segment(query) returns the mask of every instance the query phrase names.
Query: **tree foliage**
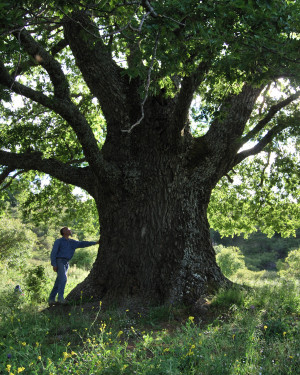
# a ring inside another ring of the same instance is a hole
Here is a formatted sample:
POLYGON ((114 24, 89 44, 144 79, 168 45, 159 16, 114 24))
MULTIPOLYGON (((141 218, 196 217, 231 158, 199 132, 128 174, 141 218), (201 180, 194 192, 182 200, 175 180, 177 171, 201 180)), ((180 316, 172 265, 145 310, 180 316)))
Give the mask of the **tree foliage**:
POLYGON ((277 262, 277 267, 279 271, 280 276, 287 277, 294 277, 299 279, 300 277, 300 249, 296 249, 291 251, 290 251, 288 255, 284 261, 281 261, 281 260, 277 262))
POLYGON ((216 256, 217 262, 225 276, 230 277, 235 274, 238 270, 247 268, 246 267, 244 257, 244 256, 238 247, 228 247, 226 248, 221 245, 220 244, 216 250, 217 255, 216 256))
POLYGON ((23 265, 25 261, 30 255, 36 245, 37 241, 37 237, 27 226, 22 223, 20 219, 11 217, 7 215, 5 215, 0 218, 0 262, 4 264, 8 264, 12 267, 19 266, 23 265))
MULTIPOLYGON (((209 218, 211 226, 225 234, 250 233, 258 227, 270 235, 276 231, 290 236, 299 225, 299 129, 299 47, 300 3, 292 0, 213 0, 199 1, 193 0, 135 1, 99 0, 92 2, 64 0, 52 1, 0 0, 0 76, 1 118, 0 135, 3 195, 14 185, 22 186, 29 192, 24 195, 24 209, 39 220, 51 217, 67 207, 66 218, 83 216, 86 220, 89 212, 97 212, 89 199, 83 202, 72 194, 74 186, 79 186, 95 198, 91 185, 95 178, 95 170, 106 177, 107 167, 100 152, 109 138, 120 144, 118 152, 122 153, 123 135, 132 134, 145 118, 148 100, 154 97, 161 103, 174 101, 182 104, 174 115, 178 120, 180 129, 171 129, 174 133, 188 128, 182 118, 188 113, 193 96, 197 98, 191 112, 193 142, 190 154, 190 164, 194 167, 206 152, 205 140, 214 132, 228 141, 230 153, 235 154, 230 164, 217 176, 211 200, 209 218), (234 100, 244 101, 251 85, 254 105, 241 113, 243 126, 232 130, 236 120, 234 116, 234 100), (129 105, 125 95, 137 104, 128 111, 129 105), (44 184, 45 175, 48 179, 49 184, 44 184), (119 82, 112 79, 115 73, 119 82)), ((106 179, 101 177, 97 183, 106 184, 106 179)), ((114 170, 112 178, 117 179, 118 171, 114 170)), ((93 222, 86 226, 93 230, 93 222)))

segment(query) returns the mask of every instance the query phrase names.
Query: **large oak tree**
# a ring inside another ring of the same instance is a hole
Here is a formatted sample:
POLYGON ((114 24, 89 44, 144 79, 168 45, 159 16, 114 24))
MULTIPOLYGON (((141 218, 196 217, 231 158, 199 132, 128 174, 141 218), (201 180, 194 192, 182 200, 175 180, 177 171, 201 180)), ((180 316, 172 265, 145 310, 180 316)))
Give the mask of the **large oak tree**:
MULTIPOLYGON (((284 214, 284 225, 289 231, 295 224, 297 184, 296 154, 299 131, 299 27, 299 2, 288 0, 208 0, 122 1, 118 0, 78 1, 1 1, 0 79, 2 104, 0 163, 2 167, 1 180, 6 188, 13 178, 20 184, 26 178, 39 183, 39 172, 52 177, 52 183, 43 190, 50 194, 51 186, 65 186, 69 185, 81 187, 94 199, 99 215, 101 238, 98 256, 88 278, 70 293, 74 299, 81 293, 120 303, 128 298, 155 303, 174 301, 192 302, 227 282, 216 263, 214 250, 210 238, 207 214, 209 202, 213 200, 215 215, 209 218, 216 226, 229 228, 234 221, 240 223, 238 230, 250 231, 257 224, 264 228, 273 220, 273 228, 280 227, 277 213, 284 214), (14 95, 14 102, 8 106, 10 95, 14 95), (16 96, 24 98, 16 102, 16 96)), ((53 204, 49 195, 48 207, 53 204)))

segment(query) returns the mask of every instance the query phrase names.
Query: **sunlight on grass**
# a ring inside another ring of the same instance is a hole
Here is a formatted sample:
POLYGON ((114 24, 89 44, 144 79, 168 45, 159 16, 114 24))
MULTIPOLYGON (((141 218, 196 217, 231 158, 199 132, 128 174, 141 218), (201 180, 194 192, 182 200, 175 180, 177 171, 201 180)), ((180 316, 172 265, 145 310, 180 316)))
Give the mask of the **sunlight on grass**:
MULTIPOLYGON (((8 287, 5 290, 3 280, 1 285, 0 354, 0 373, 14 375, 19 373, 28 374, 135 374, 200 374, 297 374, 300 357, 299 343, 300 309, 299 281, 272 277, 268 279, 265 275, 248 275, 247 279, 237 278, 240 284, 251 284, 252 288, 241 287, 228 290, 222 290, 208 301, 206 313, 188 310, 185 306, 160 306, 143 312, 117 309, 103 312, 100 301, 93 301, 77 306, 65 306, 48 310, 44 309, 45 303, 34 303, 22 295, 16 297, 12 288, 16 281, 7 270, 6 279, 8 287)), ((73 267, 68 281, 70 288, 86 276, 86 272, 73 267)), ((47 275, 51 287, 53 275, 47 275)))

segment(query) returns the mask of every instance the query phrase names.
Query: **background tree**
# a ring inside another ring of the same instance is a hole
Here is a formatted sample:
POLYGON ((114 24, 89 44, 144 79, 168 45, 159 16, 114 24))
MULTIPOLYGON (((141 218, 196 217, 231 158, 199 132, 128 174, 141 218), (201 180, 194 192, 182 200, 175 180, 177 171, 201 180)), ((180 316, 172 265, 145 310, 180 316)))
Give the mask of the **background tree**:
POLYGON ((297 149, 299 110, 299 2, 286 0, 266 1, 227 0, 211 1, 97 1, 93 3, 61 0, 48 2, 10 1, 1 2, 1 53, 0 74, 2 114, 0 163, 2 167, 1 181, 23 180, 34 193, 41 192, 48 208, 63 199, 69 199, 73 188, 66 188, 66 184, 83 188, 94 200, 99 216, 101 240, 98 256, 89 277, 72 292, 70 297, 78 296, 81 290, 86 294, 121 302, 131 297, 136 300, 158 302, 174 300, 193 302, 200 296, 224 284, 226 280, 216 263, 215 254, 210 240, 207 210, 213 190, 212 202, 223 216, 208 214, 214 228, 230 232, 235 225, 238 231, 253 231, 258 221, 260 226, 290 232, 298 225, 296 213, 297 149), (12 92, 22 97, 18 104, 8 105, 12 92), (43 188, 43 173, 51 177, 51 184, 43 188), (50 195, 62 188, 58 199, 54 203, 50 195), (191 107, 197 126, 188 119, 191 107), (284 227, 278 218, 284 211, 285 217, 284 227), (193 107, 195 95, 199 99, 193 107), (264 157, 256 158, 263 151, 264 157))
POLYGON ((0 264, 11 267, 21 267, 25 265, 26 259, 30 257, 31 253, 35 247, 37 243, 37 236, 27 226, 23 224, 19 218, 13 218, 8 215, 3 215, 0 219, 0 264))
POLYGON ((277 268, 278 266, 280 276, 289 278, 290 277, 300 278, 300 248, 290 251, 288 255, 284 261, 279 260, 277 263, 277 268))
POLYGON ((226 248, 221 245, 219 245, 216 249, 216 257, 218 264, 221 268, 226 277, 230 277, 238 271, 246 268, 244 256, 238 247, 230 247, 226 248))

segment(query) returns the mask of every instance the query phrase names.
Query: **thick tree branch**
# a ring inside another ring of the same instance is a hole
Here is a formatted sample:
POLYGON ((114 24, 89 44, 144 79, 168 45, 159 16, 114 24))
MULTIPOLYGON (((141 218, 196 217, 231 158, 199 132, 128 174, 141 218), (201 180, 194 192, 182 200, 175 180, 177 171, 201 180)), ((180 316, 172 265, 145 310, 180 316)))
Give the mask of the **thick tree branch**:
POLYGON ((0 61, 0 84, 8 88, 17 94, 22 95, 30 99, 34 100, 34 101, 43 105, 48 108, 52 109, 54 106, 55 100, 47 96, 41 92, 30 88, 15 81, 13 77, 9 74, 2 61, 0 61))
POLYGON ((225 99, 217 117, 213 122, 209 130, 206 135, 207 140, 214 148, 218 148, 219 151, 223 149, 226 153, 230 150, 235 151, 237 146, 234 141, 239 140, 243 133, 246 124, 250 116, 256 101, 263 87, 255 88, 247 84, 245 84, 241 92, 235 95, 231 95, 226 99, 225 99))
POLYGON ((194 139, 193 144, 187 156, 189 168, 194 168, 202 165, 203 162, 207 166, 204 161, 209 159, 210 169, 214 171, 215 183, 231 169, 232 161, 235 156, 240 144, 239 141, 243 133, 246 124, 250 116, 257 98, 262 88, 254 88, 249 85, 245 84, 241 92, 235 95, 230 95, 223 103, 218 115, 212 123, 207 133, 202 137, 194 139))
POLYGON ((54 95, 59 98, 66 100, 70 95, 68 82, 61 68, 61 65, 55 60, 53 56, 49 53, 38 43, 37 43, 25 29, 22 29, 16 36, 27 53, 39 63, 48 73, 54 88, 54 95))
POLYGON ((75 132, 79 141, 82 146, 85 156, 89 164, 96 174, 101 170, 102 164, 100 160, 101 157, 97 142, 91 129, 85 118, 78 109, 77 106, 70 101, 56 98, 51 98, 40 92, 32 89, 15 81, 8 73, 3 63, 0 60, 0 83, 13 91, 17 94, 24 96, 54 111, 67 121, 75 132))
MULTIPOLYGON (((248 157, 256 155, 263 151, 266 146, 272 142, 275 137, 285 129, 289 127, 290 125, 290 121, 286 121, 282 120, 277 122, 279 123, 278 124, 268 131, 266 135, 253 147, 249 149, 243 151, 237 154, 232 164, 232 168, 248 157)), ((298 123, 300 119, 300 114, 298 113, 297 113, 293 120, 298 123)))
POLYGON ((297 99, 300 95, 300 91, 299 91, 284 100, 271 107, 265 117, 257 123, 257 125, 242 138, 242 144, 244 144, 250 140, 262 130, 264 129, 265 125, 269 123, 279 111, 297 99))
POLYGON ((87 15, 83 13, 77 13, 69 17, 65 17, 64 23, 65 37, 76 59, 77 64, 92 94, 97 97, 107 121, 108 133, 108 137, 110 137, 110 132, 117 130, 120 134, 120 129, 124 128, 129 121, 126 97, 126 92, 128 89, 128 83, 122 74, 122 70, 114 61, 111 56, 109 49, 103 42, 100 36, 94 36, 86 31, 91 28, 94 35, 96 29, 87 15))
POLYGON ((54 56, 59 53, 66 47, 67 47, 68 43, 67 43, 66 39, 61 39, 58 43, 51 48, 50 52, 52 56, 54 56))
POLYGON ((0 151, 0 164, 5 165, 10 172, 17 169, 22 169, 26 171, 31 170, 36 170, 45 173, 66 183, 78 186, 91 193, 91 187, 93 184, 93 175, 88 168, 76 168, 61 162, 55 159, 42 159, 42 153, 38 152, 32 152, 19 154, 5 151, 0 151))
MULTIPOLYGON (((12 176, 8 176, 10 177, 10 181, 8 181, 5 185, 0 188, 0 190, 4 190, 8 188, 12 183, 17 176, 25 172, 24 170, 21 170, 17 172, 12 176)), ((3 176, 1 174, 0 181, 0 186, 4 181, 3 176)))
MULTIPOLYGON (((32 67, 36 66, 39 63, 34 59, 27 59, 29 60, 22 62, 24 63, 19 62, 16 68, 12 73, 11 75, 16 78, 18 76, 23 73, 27 71, 32 67)), ((65 39, 61 39, 58 43, 51 48, 50 53, 53 56, 62 51, 67 45, 67 43, 65 39)))
POLYGON ((184 78, 181 82, 181 88, 176 98, 176 108, 174 112, 174 117, 172 122, 177 131, 181 131, 185 126, 193 96, 196 90, 204 79, 211 65, 209 62, 201 62, 194 73, 190 76, 184 78))
POLYGON ((145 8, 152 16, 156 18, 157 16, 158 18, 158 14, 155 11, 153 7, 151 6, 150 1, 146 0, 143 0, 142 3, 143 7, 145 7, 145 8))
POLYGON ((12 169, 8 167, 7 166, 1 174, 0 177, 0 186, 3 182, 9 175, 14 169, 14 168, 12 169))

